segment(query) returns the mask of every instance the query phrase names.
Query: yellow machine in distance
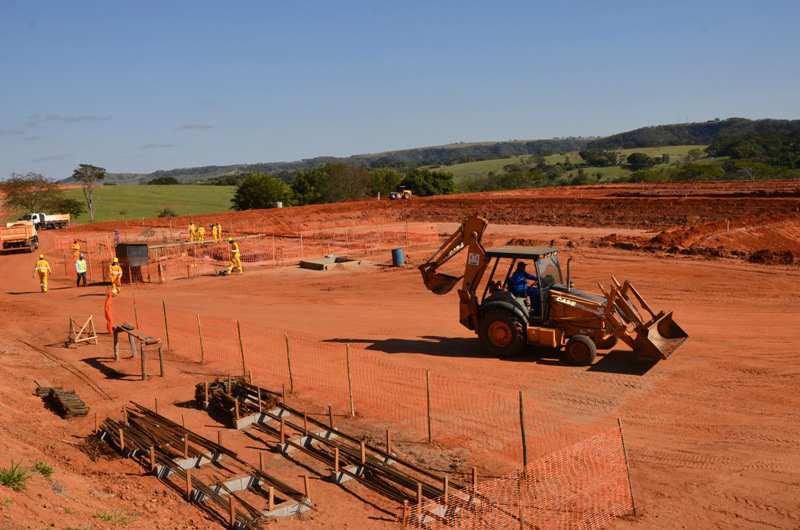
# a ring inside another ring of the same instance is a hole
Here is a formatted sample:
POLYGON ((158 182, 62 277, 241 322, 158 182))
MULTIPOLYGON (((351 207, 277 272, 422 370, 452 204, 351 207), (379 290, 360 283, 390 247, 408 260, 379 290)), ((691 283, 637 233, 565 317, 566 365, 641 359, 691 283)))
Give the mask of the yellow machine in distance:
POLYGON ((486 250, 480 242, 488 223, 486 219, 474 216, 464 220, 459 228, 430 259, 419 267, 426 287, 436 294, 447 294, 463 279, 459 294, 460 322, 470 330, 474 330, 487 350, 498 356, 510 356, 519 353, 529 344, 559 349, 564 346, 564 358, 574 365, 589 365, 595 360, 597 349, 612 349, 619 339, 629 346, 640 360, 655 361, 669 357, 688 339, 688 335, 674 322, 671 311, 655 313, 628 280, 620 284, 615 277, 607 290, 601 283, 602 296, 571 287, 569 259, 566 282, 562 275, 556 247, 507 246, 486 250), (517 296, 508 290, 508 282, 515 265, 520 259, 534 264, 538 281, 538 307, 523 296, 517 296), (439 267, 467 248, 467 259, 463 276, 453 276, 439 272, 439 267), (500 264, 510 259, 510 264, 504 280, 493 280, 500 264), (476 292, 487 267, 493 262, 493 266, 480 298, 476 292))

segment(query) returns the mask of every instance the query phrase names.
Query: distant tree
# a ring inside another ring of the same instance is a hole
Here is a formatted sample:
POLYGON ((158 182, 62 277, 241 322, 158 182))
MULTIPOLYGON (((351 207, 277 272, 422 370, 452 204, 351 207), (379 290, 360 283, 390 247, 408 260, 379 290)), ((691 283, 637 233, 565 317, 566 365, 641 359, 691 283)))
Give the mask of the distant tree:
POLYGON ((12 210, 23 210, 29 213, 44 212, 62 199, 62 193, 60 187, 55 181, 48 179, 38 173, 30 172, 25 175, 13 173, 10 178, 0 184, 0 189, 3 193, 5 207, 12 210))
POLYGON ((159 218, 170 217, 177 217, 177 215, 174 211, 169 208, 164 208, 158 215, 159 218))
POLYGON ((372 191, 373 195, 380 193, 383 197, 394 191, 397 191, 398 186, 404 177, 398 170, 391 168, 379 168, 368 171, 371 179, 372 191))
POLYGON ((106 178, 106 169, 87 164, 80 164, 78 168, 74 170, 72 177, 74 179, 82 184, 84 196, 91 222, 94 220, 95 199, 93 193, 94 189, 98 182, 106 178))
POLYGON ((181 183, 174 177, 168 176, 162 176, 149 181, 147 185, 176 185, 181 183))
POLYGON ((635 171, 648 168, 653 166, 656 162, 653 158, 648 155, 644 153, 639 152, 635 152, 630 155, 626 159, 632 170, 635 171))
POLYGON ((292 183, 291 187, 299 204, 313 204, 338 202, 349 199, 355 199, 367 197, 371 194, 373 186, 369 172, 362 167, 344 163, 328 163, 320 167, 305 171, 299 171, 292 183))
POLYGON ((76 219, 82 214, 86 212, 86 210, 82 202, 78 200, 69 198, 61 198, 54 206, 53 210, 59 213, 69 213, 71 217, 76 219))
POLYGON ((431 171, 423 169, 414 169, 403 180, 400 184, 411 190, 414 195, 421 196, 425 196, 455 193, 456 189, 453 174, 447 172, 437 171, 431 171))
POLYGON ((636 171, 631 174, 628 180, 631 182, 667 182, 673 179, 671 177, 672 171, 665 168, 650 168, 636 171))
POLYGON ((305 171, 298 171, 291 185, 295 200, 300 205, 317 204, 322 202, 322 193, 321 189, 323 185, 322 181, 325 177, 324 171, 320 168, 316 168, 305 171))
POLYGON ((686 156, 686 161, 689 162, 694 162, 698 160, 703 157, 703 151, 699 149, 690 149, 686 156))
POLYGON ((597 167, 606 167, 616 165, 619 160, 620 154, 616 151, 609 149, 592 148, 579 151, 579 154, 584 160, 588 166, 597 167))
POLYGON ((672 175, 672 179, 676 181, 702 181, 717 180, 725 174, 724 170, 720 167, 716 165, 696 163, 687 163, 675 169, 672 175))
POLYGON ((117 183, 115 182, 109 182, 107 181, 102 183, 104 187, 109 186, 117 186, 117 183))
POLYGON ((238 186, 231 201, 233 210, 245 210, 250 209, 273 208, 276 202, 289 202, 291 198, 292 192, 291 188, 281 180, 276 177, 262 173, 250 173, 238 186))

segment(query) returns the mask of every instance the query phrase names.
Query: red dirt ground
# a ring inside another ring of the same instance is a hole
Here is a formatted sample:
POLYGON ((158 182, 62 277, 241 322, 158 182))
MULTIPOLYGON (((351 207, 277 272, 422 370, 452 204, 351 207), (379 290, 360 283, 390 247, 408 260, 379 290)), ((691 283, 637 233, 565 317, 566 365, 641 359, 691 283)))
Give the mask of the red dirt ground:
MULTIPOLYGON (((576 368, 530 352, 513 362, 485 357, 474 335, 457 323, 457 293, 437 297, 425 290, 415 269, 369 267, 320 273, 291 267, 251 269, 242 277, 193 279, 136 288, 137 300, 154 305, 165 297, 174 308, 260 323, 262 327, 319 340, 347 339, 407 364, 484 387, 520 389, 551 411, 578 423, 611 426, 620 418, 626 433, 638 518, 616 522, 618 528, 800 528, 800 369, 795 362, 800 341, 795 337, 800 315, 800 270, 796 267, 664 252, 632 252, 610 246, 592 246, 606 236, 647 242, 663 231, 690 229, 693 225, 739 220, 735 229, 701 235, 715 245, 758 251, 782 238, 790 251, 797 242, 798 183, 737 182, 696 185, 606 186, 415 199, 408 202, 364 202, 209 216, 229 226, 269 220, 276 231, 332 224, 366 224, 404 219, 441 221, 441 233, 449 233, 464 214, 487 213, 492 221, 487 237, 491 244, 512 240, 555 240, 573 260, 575 284, 593 291, 597 281, 608 282, 612 274, 630 280, 655 308, 670 309, 692 339, 670 358, 642 374, 625 361, 625 348, 599 359, 593 368, 576 368), (763 221, 771 216, 779 223, 774 229, 763 221)), ((211 437, 219 425, 203 412, 174 405, 192 398, 194 384, 211 373, 208 368, 169 357, 167 378, 141 382, 128 378, 109 378, 107 362, 93 360, 110 354, 109 337, 101 336, 101 345, 72 350, 45 346, 65 340, 68 316, 101 318, 105 286, 75 289, 70 281, 55 279, 44 296, 31 276, 34 258, 20 254, 0 257, 0 468, 22 459, 27 466, 42 459, 57 470, 50 479, 35 475, 24 494, 0 486, 0 524, 11 528, 78 527, 106 528, 96 516, 98 510, 122 510, 139 518, 132 528, 220 528, 129 460, 93 461, 75 447, 93 428, 93 418, 64 421, 43 408, 34 392, 37 383, 74 388, 93 410, 118 417, 120 407, 130 399, 147 404, 157 396, 166 415, 176 418, 185 413, 187 426, 211 437), (25 340, 76 366, 114 397, 105 401, 79 379, 18 339, 25 340)), ((315 477, 311 495, 321 511, 273 523, 275 528, 390 528, 395 505, 360 487, 353 488, 354 495, 315 477)), ((305 470, 280 458, 269 459, 269 470, 297 487, 305 470)), ((410 262, 419 264, 432 249, 410 250, 410 262)), ((477 455, 463 455, 487 474, 492 468, 477 455)), ((244 440, 231 435, 229 443, 253 458, 244 440)), ((415 445, 405 449, 431 462, 433 457, 415 445)), ((125 360, 113 367, 124 373, 136 372, 125 360)), ((109 224, 86 228, 109 231, 109 224)), ((117 302, 131 296, 127 288, 117 302)))

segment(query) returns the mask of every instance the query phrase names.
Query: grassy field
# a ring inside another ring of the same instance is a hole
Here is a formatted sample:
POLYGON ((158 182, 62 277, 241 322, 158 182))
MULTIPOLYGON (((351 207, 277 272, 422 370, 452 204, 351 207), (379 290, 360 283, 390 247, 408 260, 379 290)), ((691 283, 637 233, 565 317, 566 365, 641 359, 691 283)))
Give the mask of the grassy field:
MULTIPOLYGON (((95 211, 95 221, 126 220, 157 217, 162 210, 168 208, 178 215, 191 215, 229 211, 231 205, 231 201, 236 186, 167 185, 163 186, 149 185, 132 185, 130 186, 104 186, 96 188, 95 193, 96 206, 95 211)), ((64 192, 66 197, 84 202, 82 189, 69 189, 64 192)), ((85 223, 89 221, 88 214, 84 214, 76 221, 85 223)))
MULTIPOLYGON (((453 173, 457 182, 467 179, 485 176, 491 171, 498 173, 502 171, 505 165, 520 163, 520 158, 528 158, 525 156, 465 163, 448 166, 442 166, 437 169, 453 173)), ((693 149, 703 150, 707 146, 690 145, 686 146, 669 146, 649 148, 639 148, 618 150, 622 155, 623 159, 635 152, 644 153, 652 157, 660 156, 665 153, 670 155, 673 161, 680 161, 693 149)), ((603 174, 603 180, 612 179, 630 172, 626 169, 619 167, 611 168, 585 168, 585 171, 593 175, 599 172, 603 174)), ((553 155, 546 157, 547 164, 553 164, 564 161, 565 157, 569 158, 571 163, 579 163, 584 162, 577 152, 573 152, 565 154, 553 155)), ((573 171, 566 174, 571 178, 577 171, 573 171)))

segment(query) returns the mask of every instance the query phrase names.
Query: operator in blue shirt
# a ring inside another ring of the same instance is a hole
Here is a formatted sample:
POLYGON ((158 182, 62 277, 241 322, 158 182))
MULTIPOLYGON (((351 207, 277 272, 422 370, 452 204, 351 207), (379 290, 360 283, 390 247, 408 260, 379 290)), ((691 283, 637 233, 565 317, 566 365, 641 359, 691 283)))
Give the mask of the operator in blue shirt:
POLYGON ((508 289, 514 295, 520 297, 529 297, 533 314, 539 314, 541 309, 540 292, 538 286, 538 278, 534 275, 530 274, 526 272, 526 264, 523 262, 518 262, 515 271, 510 277, 508 281, 508 289), (534 281, 532 285, 526 284, 530 280, 534 281))

